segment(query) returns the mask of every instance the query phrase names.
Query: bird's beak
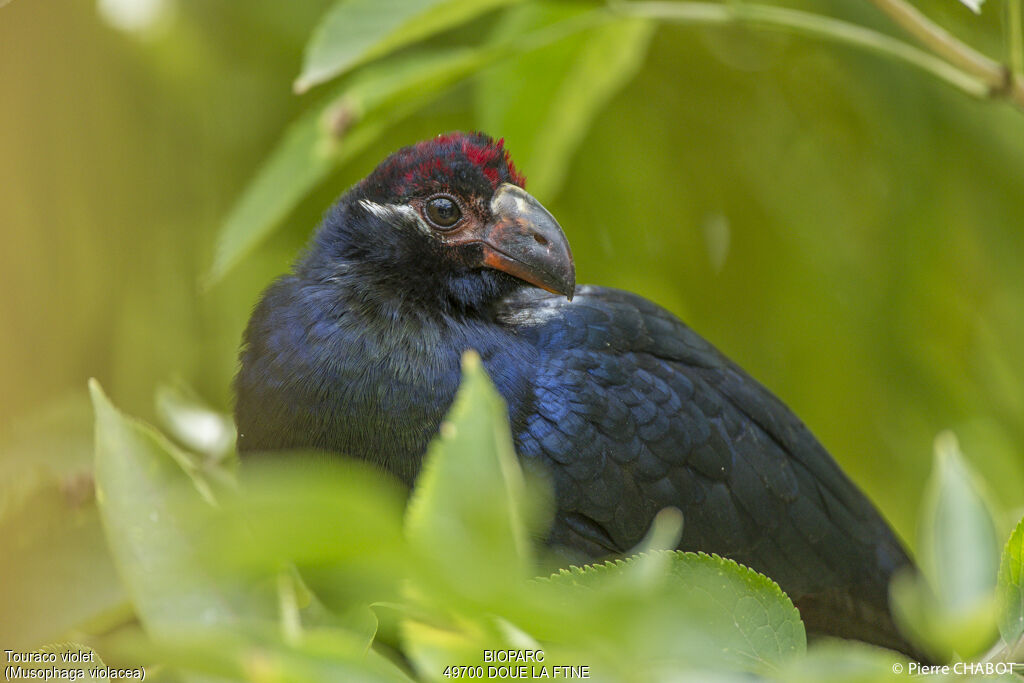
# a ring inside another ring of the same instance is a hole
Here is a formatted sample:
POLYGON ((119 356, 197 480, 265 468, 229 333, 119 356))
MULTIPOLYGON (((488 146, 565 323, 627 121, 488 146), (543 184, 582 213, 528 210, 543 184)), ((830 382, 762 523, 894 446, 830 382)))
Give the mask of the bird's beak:
POLYGON ((557 221, 534 197, 518 186, 503 182, 497 189, 490 203, 491 219, 477 240, 483 245, 482 265, 504 272, 550 292, 566 296, 570 301, 573 297, 575 285, 575 268, 568 241, 557 221))

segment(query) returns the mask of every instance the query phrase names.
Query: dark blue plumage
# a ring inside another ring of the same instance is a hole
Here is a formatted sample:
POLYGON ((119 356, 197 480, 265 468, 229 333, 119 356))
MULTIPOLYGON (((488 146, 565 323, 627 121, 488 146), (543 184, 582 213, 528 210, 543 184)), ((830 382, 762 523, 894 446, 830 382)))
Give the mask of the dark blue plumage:
POLYGON ((806 428, 778 399, 667 311, 633 294, 599 287, 575 287, 571 253, 554 219, 521 188, 523 181, 500 144, 482 135, 452 134, 400 150, 337 202, 292 274, 280 278, 264 293, 247 329, 236 386, 240 452, 313 447, 367 459, 411 483, 426 448, 457 391, 461 353, 475 348, 506 401, 519 455, 548 467, 556 484, 557 516, 549 541, 588 559, 624 552, 639 542, 660 508, 678 506, 686 518, 681 548, 722 554, 770 575, 794 598, 811 630, 864 640, 914 653, 894 629, 887 603, 887 584, 893 573, 911 563, 892 531, 806 428))

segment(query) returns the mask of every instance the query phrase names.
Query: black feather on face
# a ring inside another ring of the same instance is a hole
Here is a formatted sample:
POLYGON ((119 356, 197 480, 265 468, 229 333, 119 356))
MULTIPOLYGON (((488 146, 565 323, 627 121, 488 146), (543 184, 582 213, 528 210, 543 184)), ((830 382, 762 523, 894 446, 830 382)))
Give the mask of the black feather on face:
POLYGON ((343 271, 352 276, 353 269, 364 277, 368 300, 418 302, 443 310, 476 310, 529 283, 571 296, 574 279, 572 260, 564 235, 550 214, 523 189, 526 180, 517 172, 502 144, 484 135, 452 133, 396 151, 348 193, 330 211, 303 268, 325 280, 343 271))

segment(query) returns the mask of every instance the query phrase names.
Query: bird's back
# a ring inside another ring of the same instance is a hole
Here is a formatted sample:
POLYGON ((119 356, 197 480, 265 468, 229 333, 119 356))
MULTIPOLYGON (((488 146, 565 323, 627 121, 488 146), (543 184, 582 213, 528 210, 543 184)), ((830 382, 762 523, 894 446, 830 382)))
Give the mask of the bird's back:
POLYGON ((776 397, 667 311, 636 295, 606 288, 580 287, 572 303, 537 291, 523 291, 508 301, 500 319, 538 348, 534 401, 516 436, 521 455, 547 462, 555 480, 559 510, 551 540, 592 558, 627 551, 640 541, 658 510, 673 505, 684 513, 684 532, 679 548, 727 555, 775 579, 794 599, 811 631, 861 639, 906 651, 910 649, 896 631, 888 607, 888 583, 894 573, 911 562, 881 515, 842 471, 802 422, 776 397))

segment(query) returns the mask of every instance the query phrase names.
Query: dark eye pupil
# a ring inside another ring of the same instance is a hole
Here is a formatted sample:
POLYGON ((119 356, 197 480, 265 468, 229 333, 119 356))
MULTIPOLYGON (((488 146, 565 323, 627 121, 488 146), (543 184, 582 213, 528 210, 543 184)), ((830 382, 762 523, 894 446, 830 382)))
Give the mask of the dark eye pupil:
POLYGON ((455 224, 461 217, 461 213, 456 203, 450 199, 443 197, 437 197, 429 201, 427 205, 427 214, 431 222, 441 227, 449 227, 455 224))

